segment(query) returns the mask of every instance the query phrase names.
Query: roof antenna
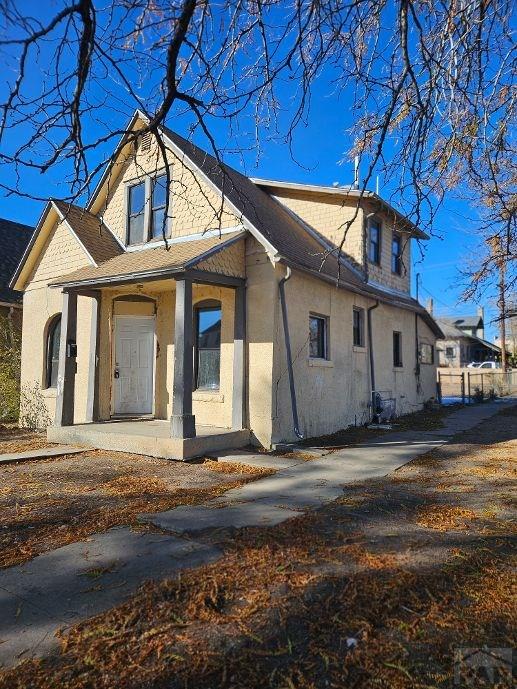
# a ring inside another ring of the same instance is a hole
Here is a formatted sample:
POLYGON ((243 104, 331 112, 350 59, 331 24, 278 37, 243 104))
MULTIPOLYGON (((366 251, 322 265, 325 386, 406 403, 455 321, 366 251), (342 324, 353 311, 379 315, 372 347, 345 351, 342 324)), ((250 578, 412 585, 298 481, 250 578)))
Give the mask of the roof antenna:
POLYGON ((359 156, 356 155, 354 159, 354 189, 359 189, 359 156))

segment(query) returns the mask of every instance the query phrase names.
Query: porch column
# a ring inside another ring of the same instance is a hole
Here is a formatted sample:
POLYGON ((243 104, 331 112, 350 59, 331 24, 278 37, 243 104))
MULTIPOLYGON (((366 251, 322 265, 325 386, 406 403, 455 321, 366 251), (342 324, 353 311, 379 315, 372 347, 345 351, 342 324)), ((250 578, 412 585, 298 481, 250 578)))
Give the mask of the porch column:
POLYGON ((73 425, 74 417, 75 377, 77 367, 76 362, 77 351, 76 346, 77 314, 77 293, 64 291, 63 296, 63 303, 61 319, 61 332, 59 356, 55 417, 54 426, 61 426, 73 425))
POLYGON ((196 436, 195 419, 192 413, 193 365, 193 324, 192 301, 192 282, 188 279, 177 279, 176 286, 174 348, 173 412, 171 422, 171 436, 178 438, 190 438, 196 436))
POLYGON ((240 430, 244 428, 246 423, 245 404, 246 400, 245 379, 245 333, 246 329, 245 316, 245 287, 236 287, 235 292, 234 337, 233 362, 233 382, 232 405, 232 428, 235 430, 240 430))
POLYGON ((99 345, 99 332, 100 308, 101 296, 99 291, 86 294, 91 298, 92 307, 89 351, 88 374, 88 384, 86 414, 86 422, 92 422, 98 420, 98 391, 99 383, 98 379, 99 345))

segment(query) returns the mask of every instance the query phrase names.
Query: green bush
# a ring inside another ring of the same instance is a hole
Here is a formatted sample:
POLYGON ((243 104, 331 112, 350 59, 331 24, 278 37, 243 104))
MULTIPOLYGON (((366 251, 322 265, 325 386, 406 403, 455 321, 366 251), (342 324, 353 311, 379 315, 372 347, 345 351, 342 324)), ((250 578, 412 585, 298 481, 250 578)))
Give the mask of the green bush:
POLYGON ((10 319, 4 316, 0 316, 0 421, 17 421, 19 417, 20 397, 21 341, 21 336, 19 331, 12 323, 10 319))

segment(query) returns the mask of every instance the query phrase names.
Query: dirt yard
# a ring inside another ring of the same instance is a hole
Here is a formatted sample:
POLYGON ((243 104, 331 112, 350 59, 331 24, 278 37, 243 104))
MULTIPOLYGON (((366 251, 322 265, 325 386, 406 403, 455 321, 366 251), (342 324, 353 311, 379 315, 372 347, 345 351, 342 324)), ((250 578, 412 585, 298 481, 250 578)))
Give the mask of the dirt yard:
MULTIPOLYGON (((41 461, 32 461, 0 467, 0 568, 19 564, 45 551, 82 539, 95 532, 101 532, 118 525, 138 525, 137 517, 139 513, 167 510, 177 505, 199 503, 219 494, 230 487, 239 485, 263 475, 263 471, 233 464, 219 465, 214 462, 187 464, 136 455, 98 450, 41 461)), ((37 446, 38 435, 14 431, 15 440, 0 442, 0 453, 18 442, 18 449, 23 441, 37 446)))
POLYGON ((448 689, 452 686, 509 689, 514 685, 506 659, 515 642, 515 558, 511 545, 516 533, 515 502, 517 407, 512 408, 385 478, 349 486, 338 500, 321 509, 272 528, 241 529, 237 534, 207 533, 203 537, 225 549, 225 558, 213 564, 183 573, 179 578, 147 584, 124 604, 75 627, 63 638, 61 654, 44 661, 28 661, 0 676, 0 689, 95 689, 265 689, 329 689, 448 689), (482 649, 489 661, 500 665, 496 684, 481 674, 473 679, 463 657, 465 648, 482 649))

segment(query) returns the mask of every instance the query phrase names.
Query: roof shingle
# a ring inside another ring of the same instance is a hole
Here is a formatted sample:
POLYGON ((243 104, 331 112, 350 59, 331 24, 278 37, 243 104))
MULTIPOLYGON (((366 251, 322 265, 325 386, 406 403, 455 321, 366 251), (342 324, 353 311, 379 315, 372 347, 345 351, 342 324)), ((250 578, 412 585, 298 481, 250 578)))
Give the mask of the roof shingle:
POLYGON ((13 303, 19 303, 22 299, 22 293, 11 289, 8 286, 11 279, 16 269, 33 234, 34 228, 20 223, 5 219, 0 219, 0 302, 13 303))

